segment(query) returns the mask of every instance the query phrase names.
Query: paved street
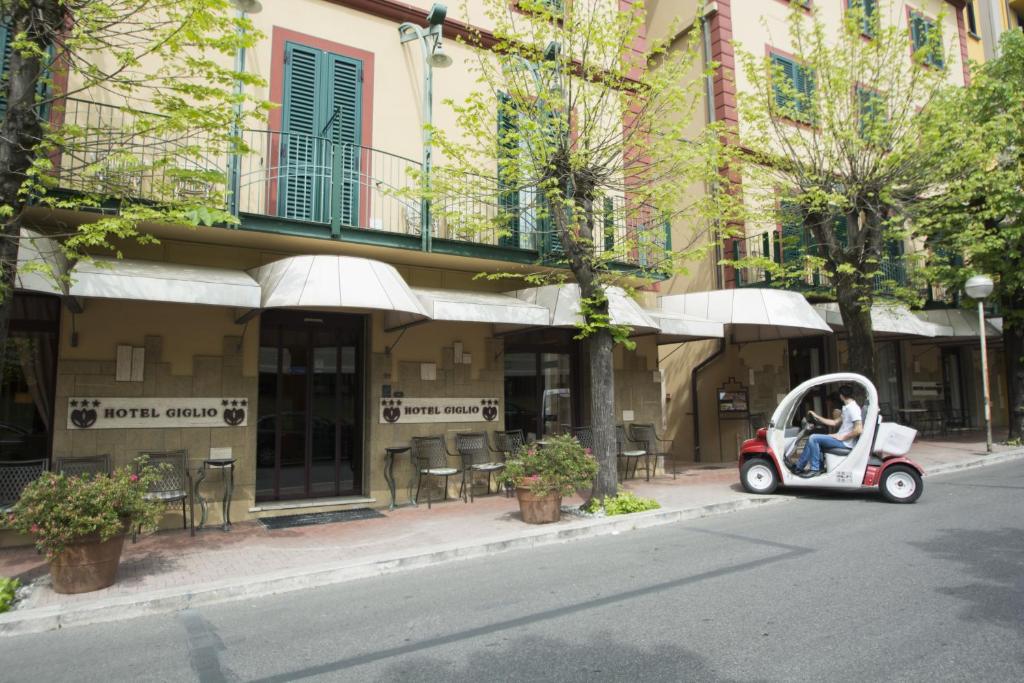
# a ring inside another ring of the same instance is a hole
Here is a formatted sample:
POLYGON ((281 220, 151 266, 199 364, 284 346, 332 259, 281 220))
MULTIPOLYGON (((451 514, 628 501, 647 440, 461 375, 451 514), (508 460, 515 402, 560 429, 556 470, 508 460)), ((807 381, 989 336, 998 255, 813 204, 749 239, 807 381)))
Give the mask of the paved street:
POLYGON ((927 479, 925 496, 914 506, 892 506, 871 495, 799 495, 794 503, 621 535, 504 554, 255 601, 231 603, 165 616, 0 639, 0 681, 45 681, 398 680, 1022 680, 1024 672, 1024 467, 1012 463, 927 479))

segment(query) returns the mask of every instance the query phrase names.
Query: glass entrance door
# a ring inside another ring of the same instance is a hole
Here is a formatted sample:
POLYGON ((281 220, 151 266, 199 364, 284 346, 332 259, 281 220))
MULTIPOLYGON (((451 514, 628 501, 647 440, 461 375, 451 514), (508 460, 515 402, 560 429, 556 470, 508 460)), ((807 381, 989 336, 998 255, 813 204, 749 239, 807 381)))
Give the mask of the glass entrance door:
POLYGON ((521 429, 527 437, 532 435, 537 438, 571 432, 579 417, 576 402, 579 396, 576 346, 569 333, 550 331, 508 336, 506 340, 505 367, 505 425, 508 430, 521 429))
POLYGON ((361 486, 361 355, 364 321, 361 316, 268 312, 263 315, 261 331, 258 428, 257 433, 257 501, 359 494, 361 486))

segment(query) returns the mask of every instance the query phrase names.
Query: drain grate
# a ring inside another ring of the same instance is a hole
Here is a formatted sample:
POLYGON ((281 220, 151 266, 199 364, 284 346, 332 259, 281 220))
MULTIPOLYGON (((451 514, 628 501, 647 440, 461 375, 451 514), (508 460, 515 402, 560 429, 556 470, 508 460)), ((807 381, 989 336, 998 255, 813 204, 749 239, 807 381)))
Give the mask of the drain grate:
POLYGON ((362 509, 328 512, 311 513, 260 519, 260 523, 269 530, 276 530, 297 527, 378 518, 384 518, 382 514, 373 509, 362 509))

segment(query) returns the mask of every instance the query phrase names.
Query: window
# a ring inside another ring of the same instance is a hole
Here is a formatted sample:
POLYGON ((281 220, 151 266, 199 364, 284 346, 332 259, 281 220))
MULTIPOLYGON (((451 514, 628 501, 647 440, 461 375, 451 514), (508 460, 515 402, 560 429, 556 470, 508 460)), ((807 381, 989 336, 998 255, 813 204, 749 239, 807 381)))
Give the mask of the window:
MULTIPOLYGON (((0 119, 6 112, 7 78, 14 36, 11 30, 8 19, 4 18, 0 22, 0 119)), ((40 81, 38 88, 38 95, 45 98, 48 93, 46 82, 40 81)), ((43 106, 39 113, 42 119, 48 119, 48 107, 43 106)), ((51 47, 51 55, 53 51, 51 47)))
POLYGON ((800 65, 790 58, 774 53, 771 56, 774 102, 779 113, 783 116, 804 123, 809 123, 813 120, 814 104, 814 76, 812 70, 800 65))
POLYGON ((969 0, 966 4, 966 11, 968 30, 969 34, 975 37, 979 37, 976 14, 973 0, 969 0))
POLYGON ((877 92, 863 87, 857 87, 859 135, 863 138, 869 138, 876 142, 880 132, 880 126, 889 119, 884 97, 877 92))
POLYGON ((878 18, 878 0, 848 0, 848 10, 852 10, 859 9, 861 14, 862 30, 863 34, 870 37, 874 36, 878 18))
POLYGON ((914 54, 924 51, 923 58, 924 63, 940 69, 944 67, 944 61, 942 43, 939 27, 935 21, 917 12, 911 12, 909 17, 911 40, 914 54))

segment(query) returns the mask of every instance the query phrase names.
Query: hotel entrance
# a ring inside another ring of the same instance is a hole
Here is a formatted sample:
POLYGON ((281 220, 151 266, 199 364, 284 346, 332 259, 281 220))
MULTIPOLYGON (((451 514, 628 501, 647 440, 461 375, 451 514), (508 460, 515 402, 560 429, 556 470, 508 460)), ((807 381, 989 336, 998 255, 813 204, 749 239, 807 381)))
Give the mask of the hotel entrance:
POLYGON ((558 434, 571 433, 577 418, 579 364, 577 346, 570 332, 556 331, 534 331, 528 334, 511 335, 506 339, 504 360, 505 390, 505 429, 522 429, 525 436, 540 438, 558 434))
POLYGON ((363 357, 365 317, 314 312, 269 311, 262 314, 260 331, 256 501, 355 495, 361 493, 363 357))

